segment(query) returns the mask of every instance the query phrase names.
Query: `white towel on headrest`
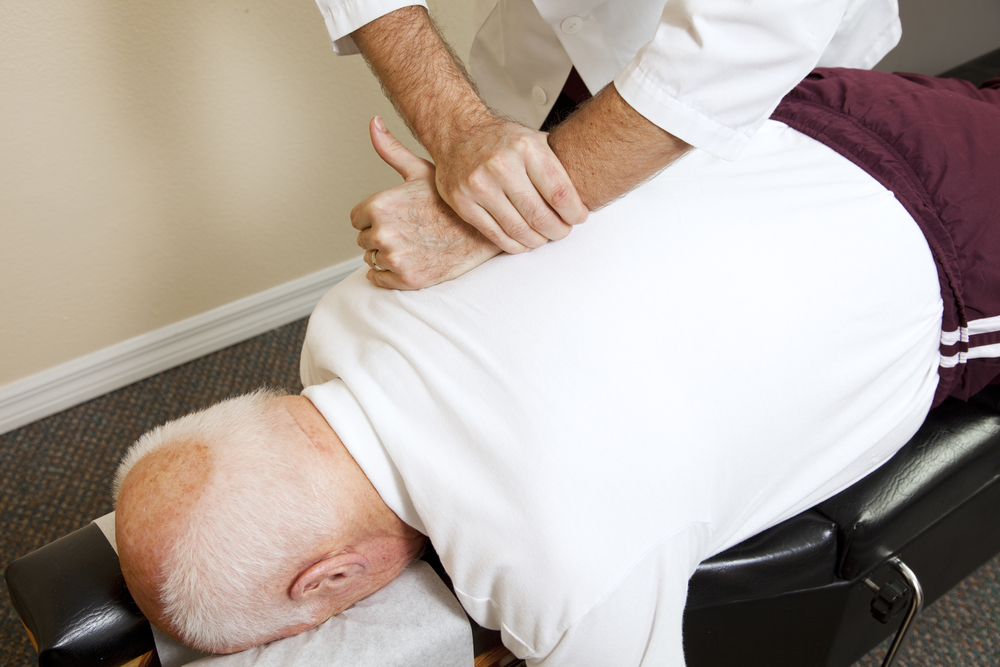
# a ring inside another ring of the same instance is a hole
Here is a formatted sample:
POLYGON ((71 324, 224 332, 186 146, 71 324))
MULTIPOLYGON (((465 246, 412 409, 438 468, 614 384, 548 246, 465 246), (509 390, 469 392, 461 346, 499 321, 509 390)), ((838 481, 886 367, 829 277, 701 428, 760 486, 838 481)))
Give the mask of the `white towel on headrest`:
MULTIPOLYGON (((211 655, 188 648, 153 628, 154 640, 162 667, 177 667, 190 664, 202 667, 338 667, 437 665, 444 667, 470 667, 474 660, 470 623, 459 603, 428 564, 418 560, 387 586, 316 628, 292 637, 232 655, 211 655)), ((117 551, 114 539, 114 513, 94 520, 117 551)))

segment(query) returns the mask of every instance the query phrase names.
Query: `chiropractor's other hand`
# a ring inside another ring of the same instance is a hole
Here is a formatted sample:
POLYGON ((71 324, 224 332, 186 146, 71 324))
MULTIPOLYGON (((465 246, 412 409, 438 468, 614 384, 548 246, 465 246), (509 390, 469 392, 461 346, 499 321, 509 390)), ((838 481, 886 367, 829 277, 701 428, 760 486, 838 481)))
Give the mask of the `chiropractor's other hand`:
POLYGON ((436 181, 438 192, 460 217, 478 229, 489 240, 506 252, 515 253, 541 246, 547 241, 564 238, 575 225, 585 221, 589 212, 561 163, 549 146, 546 134, 484 112, 460 129, 461 135, 450 139, 436 158, 436 181))
POLYGON ((435 186, 435 168, 433 164, 413 154, 390 133, 380 118, 375 117, 369 127, 373 145, 378 155, 404 178, 404 183, 394 188, 377 193, 356 206, 351 213, 352 225, 359 230, 357 242, 366 251, 365 260, 372 268, 367 275, 368 280, 379 287, 409 290, 423 288, 456 278, 502 252, 474 228, 463 221, 440 197, 435 186))

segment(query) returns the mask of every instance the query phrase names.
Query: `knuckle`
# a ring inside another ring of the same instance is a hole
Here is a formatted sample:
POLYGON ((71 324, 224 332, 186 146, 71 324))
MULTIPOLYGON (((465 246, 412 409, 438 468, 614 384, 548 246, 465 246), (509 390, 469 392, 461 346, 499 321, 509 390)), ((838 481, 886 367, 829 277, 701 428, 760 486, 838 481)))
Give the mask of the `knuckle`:
POLYGON ((387 271, 395 273, 399 267, 397 255, 391 251, 385 251, 379 250, 376 260, 379 266, 383 271, 387 271))
POLYGON ((480 195, 488 192, 493 181, 493 174, 496 173, 492 158, 486 163, 485 168, 477 168, 470 173, 467 180, 469 192, 474 195, 480 195))
POLYGON ((589 212, 580 199, 575 189, 569 184, 561 184, 553 190, 551 197, 551 203, 554 208, 560 211, 562 217, 568 224, 578 224, 584 222, 587 218, 589 212))
POLYGON ((530 235, 533 227, 523 219, 519 218, 510 218, 499 222, 509 237, 520 240, 523 237, 530 235))
POLYGON ((552 191, 551 198, 551 203, 557 207, 572 203, 574 198, 575 191, 565 184, 560 184, 552 191))
POLYGON ((511 143, 514 149, 519 152, 532 154, 536 153, 538 149, 537 142, 533 134, 524 133, 520 133, 514 137, 511 143))
POLYGON ((486 166, 489 176, 493 181, 500 180, 509 180, 516 176, 518 172, 524 170, 524 163, 517 155, 509 153, 496 154, 487 161, 486 166))
POLYGON ((447 204, 460 216, 464 216, 474 208, 474 198, 469 191, 456 192, 455 195, 447 204))
POLYGON ((384 198, 378 197, 373 199, 369 202, 367 207, 368 215, 373 221, 378 221, 389 216, 390 211, 392 207, 384 198))
POLYGON ((387 238, 388 234, 384 227, 380 225, 374 225, 368 235, 368 241, 374 248, 379 250, 380 253, 387 252, 386 246, 389 239, 387 238))
POLYGON ((552 211, 536 192, 520 192, 512 200, 517 210, 521 215, 526 223, 524 226, 536 230, 550 226, 556 222, 552 211))

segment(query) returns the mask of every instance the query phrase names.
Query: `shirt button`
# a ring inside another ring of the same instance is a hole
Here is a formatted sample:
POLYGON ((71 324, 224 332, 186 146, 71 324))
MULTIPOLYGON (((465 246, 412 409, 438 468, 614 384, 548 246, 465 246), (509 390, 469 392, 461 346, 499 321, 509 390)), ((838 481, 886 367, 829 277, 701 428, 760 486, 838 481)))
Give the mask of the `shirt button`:
POLYGON ((576 16, 572 16, 562 21, 560 25, 562 31, 567 34, 574 34, 580 31, 583 26, 585 20, 580 17, 576 16))
POLYGON ((541 87, 536 85, 532 89, 532 99, 537 105, 542 106, 546 104, 547 100, 547 94, 541 87))

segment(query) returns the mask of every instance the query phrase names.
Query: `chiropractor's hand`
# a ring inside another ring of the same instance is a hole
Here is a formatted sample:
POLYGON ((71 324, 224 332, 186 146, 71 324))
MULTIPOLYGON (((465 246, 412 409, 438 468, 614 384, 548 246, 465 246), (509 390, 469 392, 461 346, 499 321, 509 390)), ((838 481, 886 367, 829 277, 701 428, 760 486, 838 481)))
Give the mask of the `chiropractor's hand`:
POLYGON ((484 109, 459 130, 460 135, 446 140, 435 159, 437 164, 436 181, 438 192, 460 217, 478 229, 487 238, 506 252, 514 253, 541 246, 549 240, 558 240, 568 235, 574 225, 585 221, 589 212, 560 161, 549 146, 546 134, 498 117, 484 109))
POLYGON ((569 176, 547 142, 547 135, 497 116, 481 101, 461 62, 441 38, 425 8, 406 5, 358 28, 351 35, 400 113, 435 161, 437 190, 451 208, 504 251, 515 253, 567 236, 573 224, 584 222, 589 212, 569 176))
POLYGON ((419 289, 453 279, 503 252, 474 228, 463 221, 439 195, 435 185, 435 168, 433 164, 415 155, 392 136, 380 118, 375 117, 369 127, 373 145, 378 155, 404 178, 404 184, 375 194, 357 205, 351 212, 352 225, 359 230, 357 242, 365 251, 365 261, 372 267, 367 276, 368 280, 380 287, 395 289, 419 289))

